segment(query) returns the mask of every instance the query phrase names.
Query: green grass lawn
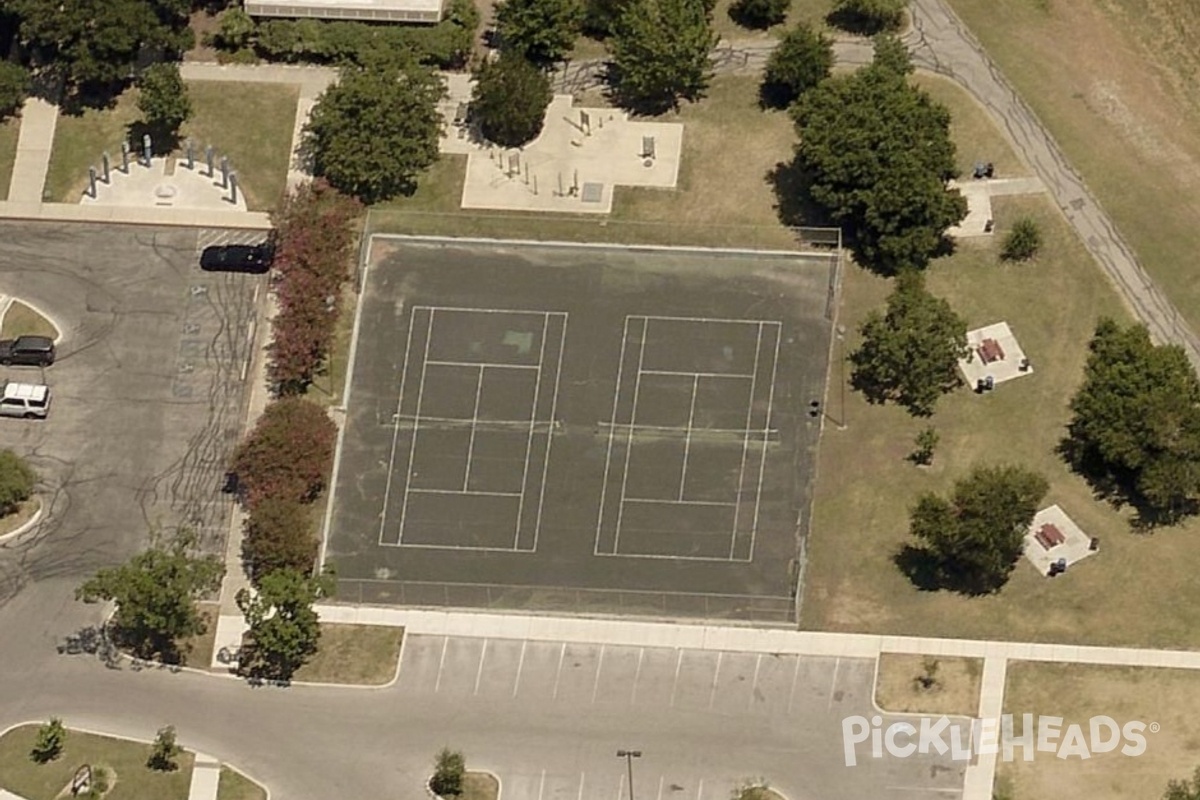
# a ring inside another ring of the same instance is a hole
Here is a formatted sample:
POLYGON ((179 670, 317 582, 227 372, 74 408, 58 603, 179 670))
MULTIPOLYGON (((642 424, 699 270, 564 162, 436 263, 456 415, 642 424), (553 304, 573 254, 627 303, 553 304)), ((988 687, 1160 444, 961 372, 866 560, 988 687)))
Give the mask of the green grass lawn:
POLYGON ((151 750, 151 745, 126 740, 69 731, 62 754, 58 759, 47 764, 37 764, 28 758, 39 727, 30 725, 14 729, 0 738, 0 786, 29 800, 55 800, 71 781, 76 770, 82 765, 102 766, 108 771, 111 790, 106 796, 107 800, 185 800, 188 795, 194 755, 186 752, 178 758, 179 769, 172 772, 155 772, 145 766, 151 750))
POLYGON ((818 29, 826 29, 825 18, 832 8, 832 0, 792 0, 785 23, 765 30, 751 29, 740 26, 730 17, 729 10, 737 0, 717 0, 713 14, 713 27, 722 38, 722 42, 777 38, 781 37, 788 27, 799 22, 808 22, 818 29))
POLYGON ((296 672, 292 680, 304 682, 364 685, 384 685, 395 677, 404 632, 402 628, 328 623, 321 626, 321 637, 318 651, 313 658, 296 672))
POLYGON ((222 766, 220 772, 217 800, 267 800, 267 793, 261 786, 235 770, 222 766))
POLYGON ((228 157, 232 168, 238 173, 239 185, 245 193, 250 210, 267 210, 274 207, 285 189, 287 172, 291 156, 291 146, 299 89, 293 85, 259 83, 191 82, 188 86, 194 109, 194 117, 183 126, 182 135, 194 139, 200 152, 205 145, 212 145, 217 152, 228 157))
MULTIPOLYGON (((225 82, 193 82, 188 85, 194 116, 181 128, 181 140, 190 137, 196 142, 198 159, 206 145, 212 145, 219 154, 228 157, 251 210, 264 210, 273 207, 285 188, 299 88, 277 84, 241 84, 225 82)), ((44 193, 46 200, 57 202, 76 202, 86 186, 88 166, 99 166, 103 152, 109 151, 114 168, 119 165, 121 142, 127 138, 129 126, 141 118, 136 105, 137 90, 133 87, 121 95, 111 109, 87 110, 78 115, 61 115, 58 121, 44 193)))
POLYGON ((779 162, 791 160, 795 139, 794 125, 784 112, 762 112, 757 105, 758 79, 752 76, 721 76, 714 81, 707 99, 684 107, 680 113, 663 116, 666 121, 681 121, 685 124, 678 188, 674 190, 617 187, 611 217, 459 211, 465 168, 465 156, 445 156, 421 179, 415 195, 375 207, 371 216, 372 231, 420 234, 574 240, 602 242, 723 246, 793 247, 796 236, 779 222, 775 207, 775 195, 768 174, 779 162))
POLYGON ((921 73, 914 77, 914 82, 952 113, 951 134, 956 146, 956 162, 961 178, 970 178, 976 162, 992 162, 999 178, 1030 176, 1033 170, 1018 157, 1009 141, 975 99, 950 80, 936 75, 921 73))
POLYGON ((0 200, 7 200, 20 129, 20 116, 13 116, 0 123, 0 200))
POLYGON ((57 339, 60 334, 57 328, 47 319, 28 305, 20 301, 14 300, 5 313, 0 328, 0 338, 13 338, 25 335, 34 335, 57 339))
POLYGON ((1194 327, 1200 323, 1200 283, 1193 278, 1196 255, 1200 248, 1200 105, 1200 47, 1200 4, 1175 0, 1064 0, 998 3, 993 0, 949 0, 951 4, 1044 123, 1132 246, 1145 266, 1194 327))

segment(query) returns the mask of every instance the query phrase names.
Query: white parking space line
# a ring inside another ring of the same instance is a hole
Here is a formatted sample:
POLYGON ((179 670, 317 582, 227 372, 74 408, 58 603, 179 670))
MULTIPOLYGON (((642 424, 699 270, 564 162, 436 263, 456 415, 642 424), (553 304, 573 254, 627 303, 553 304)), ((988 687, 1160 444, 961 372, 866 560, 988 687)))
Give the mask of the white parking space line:
POLYGON ((837 684, 838 672, 840 665, 840 656, 835 660, 835 664, 831 679, 827 707, 827 711, 832 709, 832 705, 834 701, 834 696, 837 684))
POLYGON ((521 677, 521 673, 524 665, 526 649, 529 641, 522 641, 521 648, 516 677, 513 684, 512 696, 516 698, 518 691, 521 677))
POLYGON ((552 696, 555 699, 557 699, 559 684, 561 677, 562 667, 566 649, 566 643, 563 643, 561 647, 560 652, 552 696))
POLYGON ((478 695, 481 680, 482 676, 488 648, 489 640, 485 637, 482 649, 476 675, 473 693, 474 695, 478 695))
POLYGON ((661 800, 663 792, 664 784, 664 776, 660 775, 658 786, 657 800, 661 800))
POLYGON ((584 792, 586 773, 581 771, 580 776, 580 780, 578 794, 578 800, 582 800, 584 792))
POLYGON ((709 709, 712 709, 715 701, 717 688, 719 680, 724 653, 719 651, 716 667, 711 684, 709 701, 708 705, 709 709))
POLYGON ((439 691, 447 652, 449 644, 450 636, 445 636, 443 646, 440 658, 438 671, 434 689, 435 694, 439 691))
POLYGON ((602 644, 600 649, 597 666, 597 669, 594 681, 591 702, 595 704, 597 697, 603 665, 603 661, 605 652, 605 645, 602 644))
POLYGON ((546 774, 546 770, 542 769, 539 783, 538 796, 538 800, 541 800, 544 792, 546 774))
POLYGON ((795 668, 788 699, 787 712, 791 713, 794 699, 796 686, 801 664, 801 658, 797 657, 795 659, 795 668))
POLYGON ((703 793, 704 780, 701 777, 698 782, 697 794, 696 795, 696 800, 701 800, 703 793))
POLYGON ((678 685, 680 672, 683 658, 683 650, 679 648, 678 653, 677 663, 674 675, 674 679, 670 699, 670 705, 673 707, 675 703, 676 691, 678 685))
POLYGON ((758 683, 762 659, 762 653, 757 655, 753 677, 751 691, 748 702, 748 707, 753 707, 755 703, 758 692, 758 683))
POLYGON ((635 672, 631 694, 631 704, 636 703, 637 690, 638 684, 641 674, 642 666, 645 654, 645 648, 640 648, 638 654, 637 666, 635 672))
POLYGON ((618 783, 616 799, 620 800, 624 797, 625 777, 624 773, 622 773, 618 783))

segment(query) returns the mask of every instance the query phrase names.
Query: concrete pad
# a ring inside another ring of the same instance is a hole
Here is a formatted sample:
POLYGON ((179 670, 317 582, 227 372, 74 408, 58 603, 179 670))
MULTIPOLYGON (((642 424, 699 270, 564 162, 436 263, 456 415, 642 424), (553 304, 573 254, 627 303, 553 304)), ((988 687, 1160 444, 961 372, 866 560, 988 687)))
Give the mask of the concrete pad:
POLYGON ((220 770, 220 763, 216 759, 201 753, 196 753, 193 771, 191 777, 188 800, 216 800, 218 793, 220 770))
POLYGON ((210 666, 214 669, 234 669, 237 665, 236 655, 240 650, 243 637, 248 628, 242 615, 221 614, 218 618, 214 639, 213 659, 210 666))
POLYGON ((969 387, 974 389, 978 381, 990 376, 996 385, 1034 372, 1031 364, 1022 370, 1021 365, 1026 356, 1006 322, 1001 322, 967 332, 967 340, 970 351, 968 358, 959 361, 959 366, 969 387), (984 364, 980 351, 982 345, 985 340, 994 340, 1003 352, 1002 357, 990 363, 984 364))
POLYGON ((520 149, 507 149, 490 144, 460 121, 471 96, 471 81, 466 75, 446 75, 447 97, 439 105, 445 128, 439 145, 441 152, 468 155, 461 207, 465 208, 609 214, 615 185, 673 189, 677 183, 682 146, 683 124, 631 120, 625 112, 609 108, 576 108, 571 95, 556 95, 547 109, 544 128, 538 137, 520 149), (653 138, 653 157, 648 156, 644 146, 653 138))
POLYGON ((1036 513, 1025 538, 1024 556, 1042 575, 1047 575, 1051 564, 1061 559, 1066 559, 1068 567, 1084 558, 1093 555, 1095 551, 1090 549, 1091 538, 1057 505, 1053 505, 1036 513), (1054 525, 1064 537, 1063 542, 1048 549, 1036 540, 1036 534, 1046 524, 1054 525))
POLYGON ((21 796, 16 794, 0 788, 0 800, 26 800, 21 796))
POLYGON ((194 168, 188 169, 186 159, 162 158, 153 159, 149 167, 131 161, 128 175, 120 170, 119 156, 114 157, 110 170, 110 182, 106 184, 99 173, 96 184, 97 196, 93 198, 85 192, 79 202, 84 205, 126 206, 199 209, 247 212, 243 191, 239 191, 236 202, 231 200, 229 189, 221 187, 221 173, 218 166, 210 178, 201 152, 194 161, 194 168))
POLYGON ((957 188, 967 201, 968 207, 967 215, 959 224, 948 229, 947 235, 957 238, 992 236, 992 231, 988 229, 988 224, 994 219, 991 203, 991 195, 986 182, 961 183, 951 182, 951 188, 957 188))

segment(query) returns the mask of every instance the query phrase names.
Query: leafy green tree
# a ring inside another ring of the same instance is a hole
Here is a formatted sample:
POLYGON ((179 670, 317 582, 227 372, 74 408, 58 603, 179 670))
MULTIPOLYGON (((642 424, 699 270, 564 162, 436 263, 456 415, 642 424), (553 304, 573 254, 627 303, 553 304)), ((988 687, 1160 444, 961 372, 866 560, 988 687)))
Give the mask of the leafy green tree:
POLYGON ((1181 346, 1153 344, 1145 327, 1138 325, 1123 328, 1111 319, 1101 319, 1090 343, 1083 383, 1071 401, 1072 418, 1060 449, 1072 465, 1087 477, 1100 492, 1119 502, 1128 501, 1138 508, 1143 525, 1174 521, 1196 512, 1200 497, 1200 384, 1181 346))
POLYGON ((956 482, 949 499, 930 492, 922 495, 910 512, 910 533, 918 542, 917 548, 928 559, 934 585, 970 594, 994 593, 1003 586, 1023 551, 1024 536, 1048 488, 1045 477, 1018 466, 976 466, 966 477, 956 482))
POLYGON ((175 57, 190 45, 192 36, 187 24, 191 4, 185 0, 66 0, 50 3, 39 0, 5 0, 5 9, 19 19, 19 37, 36 59, 64 78, 69 88, 115 84, 131 78, 139 57, 145 53, 175 57))
POLYGON ((57 759, 61 754, 67 736, 67 732, 60 718, 54 717, 45 724, 40 726, 30 756, 31 760, 41 765, 57 759))
POLYGON ((769 107, 784 108, 791 105, 797 98, 829 76, 834 60, 832 41, 823 34, 816 31, 807 23, 799 23, 788 31, 768 59, 760 92, 763 104, 769 107))
POLYGON ((37 480, 37 475, 25 461, 10 450, 0 450, 0 516, 13 513, 21 503, 30 498, 37 480))
POLYGON ((1042 242, 1041 231, 1036 221, 1028 216, 1017 219, 1012 228, 1006 236, 1001 251, 1001 259, 1007 261, 1026 261, 1032 259, 1040 249, 1042 242))
POLYGON ((178 62, 163 62, 147 67, 136 80, 139 91, 137 104, 145 123, 152 131, 167 138, 172 148, 177 139, 180 126, 190 117, 193 111, 186 84, 182 79, 178 62))
POLYGON ((505 0, 496 9, 496 24, 502 50, 509 52, 540 64, 546 64, 561 60, 570 52, 580 32, 584 14, 583 0, 505 0))
POLYGON ((197 557, 192 552, 195 541, 192 535, 184 534, 167 543, 154 542, 149 549, 136 555, 123 565, 100 570, 76 590, 76 598, 85 602, 110 601, 115 603, 116 609, 112 622, 117 638, 142 658, 160 657, 167 662, 176 662, 180 656, 177 640, 203 633, 205 626, 194 605, 197 600, 219 588, 224 571, 221 560, 213 556, 197 557))
POLYGON ((861 326, 862 344, 849 358, 853 368, 851 384, 873 403, 897 402, 915 416, 930 416, 939 397, 959 386, 958 361, 967 356, 966 324, 953 310, 945 299, 935 297, 927 291, 920 273, 906 271, 899 276, 883 313, 872 311, 861 326))
POLYGON ((417 175, 437 161, 442 119, 436 105, 446 92, 441 79, 429 69, 413 64, 402 67, 389 65, 376 69, 345 68, 339 81, 324 92, 315 105, 305 131, 305 146, 311 157, 314 174, 326 178, 332 186, 367 203, 372 203, 413 192, 417 184, 417 175))
POLYGON ((790 5, 790 0, 736 0, 730 10, 730 17, 744 27, 764 29, 784 22, 790 5))
POLYGON ((463 754, 459 751, 453 751, 444 746, 435 759, 435 772, 429 784, 434 793, 442 797, 455 796, 462 794, 463 779, 465 772, 465 760, 463 754))
POLYGON ((932 463, 934 452, 940 438, 935 428, 927 427, 918 432, 915 438, 915 448, 908 459, 919 466, 927 466, 932 463))
POLYGON ((832 221, 847 227, 859 262, 886 275, 907 267, 923 268, 944 246, 944 232, 966 216, 966 201, 957 190, 948 190, 946 181, 956 175, 955 149, 949 133, 950 113, 888 65, 873 64, 849 75, 831 77, 804 94, 792 108, 800 136, 795 166, 797 173, 808 177, 807 198, 821 206, 832 221))
POLYGON ((182 749, 177 743, 177 738, 174 726, 167 726, 158 730, 152 749, 147 761, 147 766, 150 770, 165 772, 174 771, 178 769, 177 757, 182 753, 182 749))
POLYGON ((1170 781, 1167 789, 1163 796, 1162 800, 1200 800, 1200 768, 1197 768, 1192 780, 1170 781))
POLYGON ((311 572, 318 550, 318 543, 313 533, 312 513, 309 507, 293 499, 268 496, 252 508, 246 520, 242 554, 250 577, 256 582, 264 576, 281 569, 291 569, 303 573, 311 572))
POLYGON ((872 65, 877 68, 890 71, 901 76, 906 76, 914 73, 914 67, 910 53, 906 44, 894 34, 882 33, 875 36, 872 41, 873 47, 873 54, 872 65))
POLYGON ((610 43, 612 75, 615 81, 615 96, 626 107, 644 113, 657 113, 678 108, 680 98, 692 101, 700 99, 706 91, 713 73, 709 54, 719 39, 711 29, 709 11, 700 0, 630 0, 621 15, 610 43))
POLYGON ((552 98, 550 82, 546 74, 524 58, 506 53, 496 60, 483 62, 477 71, 470 107, 472 118, 478 122, 482 133, 488 140, 506 147, 519 147, 534 139, 542 130, 547 108, 552 98))
POLYGON ((945 182, 956 174, 954 146, 949 135, 950 113, 921 90, 910 85, 892 66, 885 46, 882 61, 850 75, 831 78, 804 95, 793 109, 801 137, 796 165, 800 173, 810 176, 809 198, 825 208, 831 220, 848 226, 859 261, 886 274, 906 267, 922 267, 942 248, 944 231, 966 215, 966 202, 957 191, 949 191, 945 182))
POLYGON ((903 22, 904 16, 909 0, 834 0, 833 9, 829 17, 830 22, 836 26, 851 32, 872 35, 880 32, 898 29, 903 22))
POLYGON ((239 591, 235 599, 249 627, 250 642, 243 652, 239 667, 245 675, 253 678, 286 681, 317 651, 320 635, 319 617, 313 607, 317 601, 333 593, 334 579, 329 573, 314 577, 291 569, 284 569, 266 575, 259 580, 257 595, 245 589, 239 591))
POLYGON ((30 88, 30 75, 28 70, 21 65, 7 61, 0 61, 0 120, 14 113, 21 108, 30 88))
POLYGON ((249 47, 256 31, 256 22, 241 8, 236 7, 226 10, 222 15, 218 30, 213 36, 213 44, 223 50, 236 51, 249 47))

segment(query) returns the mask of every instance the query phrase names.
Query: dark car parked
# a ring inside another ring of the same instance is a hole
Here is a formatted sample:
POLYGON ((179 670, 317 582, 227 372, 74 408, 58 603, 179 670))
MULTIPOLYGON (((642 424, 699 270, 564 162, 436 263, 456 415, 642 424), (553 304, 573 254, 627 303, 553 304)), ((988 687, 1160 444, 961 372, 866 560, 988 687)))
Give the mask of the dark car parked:
POLYGON ((42 336, 34 336, 30 335, 7 340, 0 340, 0 365, 48 366, 54 363, 56 354, 55 344, 52 339, 42 336))
POLYGON ((208 271, 227 271, 263 274, 269 270, 273 259, 273 249, 268 243, 258 245, 227 245, 211 246, 204 249, 200 261, 201 269, 208 271))

